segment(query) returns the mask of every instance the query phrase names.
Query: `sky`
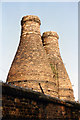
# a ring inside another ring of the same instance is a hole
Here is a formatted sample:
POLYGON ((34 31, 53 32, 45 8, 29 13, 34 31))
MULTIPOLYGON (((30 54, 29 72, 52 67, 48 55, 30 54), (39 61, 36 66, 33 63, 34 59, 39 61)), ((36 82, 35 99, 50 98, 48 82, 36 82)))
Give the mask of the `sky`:
POLYGON ((61 56, 63 60, 65 66, 71 81, 73 87, 75 98, 75 100, 78 100, 78 3, 76 2, 36 2, 3 2, 2 5, 2 37, 0 51, 1 51, 0 74, 0 81, 1 79, 4 83, 5 82, 10 68, 12 62, 18 46, 20 40, 21 30, 21 20, 23 16, 28 15, 35 15, 39 17, 41 21, 41 25, 40 27, 41 35, 43 32, 50 31, 55 31, 58 33, 59 37, 59 45, 61 56))

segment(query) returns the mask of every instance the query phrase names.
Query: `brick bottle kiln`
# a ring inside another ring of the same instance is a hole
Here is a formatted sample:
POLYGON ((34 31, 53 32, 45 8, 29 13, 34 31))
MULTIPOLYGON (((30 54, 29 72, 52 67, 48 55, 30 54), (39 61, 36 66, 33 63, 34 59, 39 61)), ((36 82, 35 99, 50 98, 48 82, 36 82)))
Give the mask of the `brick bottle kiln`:
POLYGON ((41 24, 40 20, 37 16, 29 15, 24 17, 23 16, 21 23, 22 28, 21 31, 21 36, 19 46, 14 59, 11 66, 7 79, 7 81, 9 84, 13 84, 17 86, 20 86, 30 88, 39 92, 45 92, 43 93, 49 95, 53 97, 58 97, 58 90, 56 82, 54 78, 53 77, 53 73, 51 69, 50 65, 47 58, 46 52, 43 46, 41 38, 40 29, 40 24, 41 24))
POLYGON ((42 38, 43 44, 47 54, 48 58, 49 61, 54 74, 56 75, 54 77, 57 82, 58 90, 58 97, 61 99, 70 100, 74 100, 74 98, 72 86, 68 75, 62 60, 59 49, 58 41, 59 37, 57 33, 52 31, 47 31, 49 32, 44 32, 42 36, 42 38))

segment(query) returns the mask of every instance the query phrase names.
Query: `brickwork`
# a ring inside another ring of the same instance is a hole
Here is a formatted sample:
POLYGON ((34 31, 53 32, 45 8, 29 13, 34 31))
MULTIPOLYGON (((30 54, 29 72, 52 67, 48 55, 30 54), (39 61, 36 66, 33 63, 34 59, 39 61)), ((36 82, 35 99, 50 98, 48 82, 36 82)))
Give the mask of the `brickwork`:
POLYGON ((47 54, 50 64, 54 74, 55 74, 54 77, 56 81, 58 88, 58 97, 61 99, 74 100, 74 98, 72 86, 68 75, 65 67, 62 60, 59 49, 58 41, 59 37, 56 32, 50 31, 48 32, 44 32, 42 36, 42 38, 43 44, 47 54))
POLYGON ((2 120, 79 120, 80 116, 80 104, 75 102, 62 101, 62 100, 43 95, 42 93, 36 92, 33 91, 28 89, 24 89, 17 87, 10 85, 12 86, 5 84, 3 84, 2 89, 2 96, 3 94, 2 101, 2 113, 3 117, 2 120))
POLYGON ((41 89, 42 88, 44 93, 50 95, 54 97, 58 97, 58 90, 55 79, 53 77, 53 73, 51 69, 50 65, 48 61, 47 56, 42 43, 40 31, 40 23, 41 25, 40 19, 36 16, 30 15, 22 18, 21 25, 22 26, 21 33, 20 43, 16 54, 11 66, 7 79, 7 82, 11 84, 18 85, 16 86, 21 86, 26 88, 27 87, 37 91, 42 92, 41 89))

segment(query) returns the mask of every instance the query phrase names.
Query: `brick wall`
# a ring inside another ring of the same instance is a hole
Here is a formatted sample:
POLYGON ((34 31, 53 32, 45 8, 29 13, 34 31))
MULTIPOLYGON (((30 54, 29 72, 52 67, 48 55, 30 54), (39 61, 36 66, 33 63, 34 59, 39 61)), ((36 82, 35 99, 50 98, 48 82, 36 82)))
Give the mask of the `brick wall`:
MULTIPOLYGON (((52 98, 54 97, 47 96, 38 92, 33 91, 29 89, 22 88, 13 86, 12 85, 4 84, 3 82, 2 89, 2 112, 3 116, 2 120, 33 120, 79 120, 80 116, 80 104, 75 102, 69 101, 63 101, 57 98, 52 98)), ((1 88, 1 84, 0 86, 1 88)))

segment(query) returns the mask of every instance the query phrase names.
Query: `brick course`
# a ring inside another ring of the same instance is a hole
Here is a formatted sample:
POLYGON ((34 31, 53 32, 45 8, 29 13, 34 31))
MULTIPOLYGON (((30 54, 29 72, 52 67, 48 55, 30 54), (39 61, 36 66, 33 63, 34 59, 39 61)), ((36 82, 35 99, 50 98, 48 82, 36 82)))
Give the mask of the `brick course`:
POLYGON ((51 67, 53 71, 53 74, 55 74, 54 78, 55 78, 57 82, 56 81, 58 88, 58 97, 61 99, 74 100, 74 98, 72 86, 68 75, 65 67, 60 54, 58 41, 59 37, 57 33, 53 31, 47 31, 49 32, 44 32, 42 36, 42 38, 43 44, 47 54, 49 62, 50 62, 51 67))
POLYGON ((80 116, 80 104, 76 102, 68 101, 64 101, 57 98, 52 97, 44 95, 44 94, 38 92, 32 91, 33 90, 17 87, 16 87, 12 85, 4 84, 3 82, 2 87, 2 113, 3 117, 2 120, 79 120, 80 116))
POLYGON ((7 79, 7 82, 11 84, 17 85, 18 86, 27 87, 37 91, 42 92, 40 88, 41 85, 42 90, 43 88, 44 93, 55 97, 58 97, 58 90, 55 79, 53 78, 53 74, 49 63, 48 60, 45 49, 44 49, 41 38, 40 29, 40 23, 41 25, 40 19, 36 16, 30 15, 22 18, 21 23, 22 26, 21 33, 20 43, 14 59, 11 66, 7 79))

